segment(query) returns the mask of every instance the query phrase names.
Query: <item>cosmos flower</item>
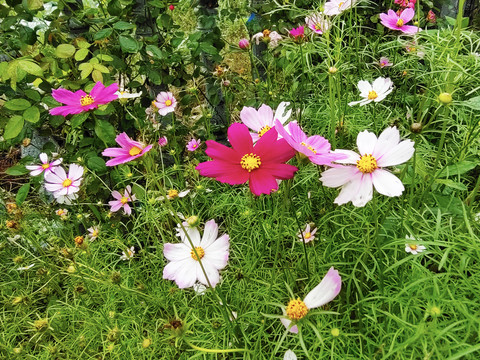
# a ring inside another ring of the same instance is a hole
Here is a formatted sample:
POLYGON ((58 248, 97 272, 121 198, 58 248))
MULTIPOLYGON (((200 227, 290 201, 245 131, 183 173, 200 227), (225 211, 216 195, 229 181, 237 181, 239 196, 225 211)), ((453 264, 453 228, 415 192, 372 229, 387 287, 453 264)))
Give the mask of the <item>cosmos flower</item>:
POLYGON ((352 7, 356 1, 357 0, 331 0, 327 2, 326 2, 324 6, 324 14, 330 16, 338 15, 342 13, 344 11, 352 7))
POLYGON ((389 60, 387 57, 381 57, 379 63, 380 68, 389 67, 393 65, 389 60))
POLYGON ((141 91, 138 93, 130 93, 127 91, 116 91, 115 94, 118 98, 120 100, 124 99, 126 100, 140 97, 142 95, 142 91, 141 91))
POLYGON ((382 168, 398 165, 407 161, 412 157, 415 149, 413 141, 409 140, 400 141, 400 135, 397 127, 389 127, 382 132, 378 138, 372 133, 365 130, 357 135, 357 146, 360 154, 347 150, 335 150, 334 153, 341 153, 347 155, 347 159, 336 161, 340 163, 350 165, 329 169, 323 172, 320 179, 325 187, 343 187, 334 203, 341 205, 351 201, 355 207, 362 207, 373 198, 373 186, 381 194, 391 197, 399 196, 403 193, 404 187, 401 181, 394 174, 382 168))
POLYGON ((282 38, 276 31, 271 31, 267 29, 266 29, 262 32, 260 32, 254 35, 253 34, 252 40, 255 40, 257 46, 258 44, 259 46, 260 40, 269 44, 269 46, 273 48, 277 46, 279 41, 283 39, 282 38))
POLYGON ((201 143, 201 141, 196 139, 193 139, 189 141, 186 147, 187 150, 191 152, 192 152, 198 149, 201 143))
POLYGON ((126 133, 122 133, 117 136, 115 140, 121 147, 119 148, 109 148, 105 149, 102 153, 103 157, 104 156, 114 157, 105 163, 108 166, 115 166, 121 164, 126 163, 142 156, 147 152, 150 151, 153 145, 146 146, 139 142, 130 139, 126 133))
POLYGON ((304 36, 304 26, 300 26, 296 28, 294 28, 288 32, 293 37, 295 41, 297 41, 301 40, 304 36))
POLYGON ((436 17, 435 13, 431 10, 429 10, 426 17, 427 22, 432 23, 430 24, 435 24, 437 20, 436 17))
POLYGON ((122 251, 122 256, 121 254, 120 259, 124 261, 129 260, 130 260, 134 257, 135 253, 135 249, 133 245, 132 247, 126 249, 126 251, 122 251))
POLYGON ((155 101, 153 102, 156 107, 158 110, 159 114, 163 116, 167 115, 167 114, 175 111, 175 108, 177 104, 177 102, 175 98, 171 92, 160 92, 157 96, 155 101))
POLYGON ((406 244, 405 247, 405 251, 414 255, 415 255, 426 250, 426 247, 422 245, 410 244, 406 244))
POLYGON ((30 176, 37 176, 44 172, 47 173, 55 170, 57 166, 59 166, 62 162, 62 158, 60 158, 51 162, 48 161, 48 157, 46 153, 41 153, 39 156, 40 160, 42 163, 42 165, 27 165, 26 168, 31 171, 30 172, 30 176))
POLYGON ((306 316, 309 310, 323 306, 334 299, 339 293, 341 289, 341 278, 337 270, 331 267, 320 283, 306 295, 303 301, 299 298, 290 300, 284 312, 285 317, 280 319, 283 325, 293 333, 298 333, 298 327, 294 324, 306 316))
POLYGON ((214 220, 210 220, 206 222, 202 239, 197 228, 187 228, 188 236, 194 245, 195 252, 188 239, 184 230, 180 228, 179 235, 182 242, 174 244, 168 242, 164 246, 164 255, 170 262, 164 267, 163 274, 163 279, 174 280, 179 288, 186 288, 194 286, 197 280, 206 286, 209 285, 204 273, 201 268, 199 260, 200 259, 212 288, 216 286, 220 280, 219 270, 223 269, 227 264, 229 253, 229 235, 225 234, 217 238, 218 234, 218 226, 214 220))
POLYGON ((89 237, 90 241, 96 240, 98 236, 100 231, 98 226, 94 226, 96 227, 91 227, 87 229, 89 233, 87 236, 89 237))
POLYGON ((131 187, 129 184, 124 191, 124 195, 122 196, 120 192, 116 191, 112 191, 112 196, 116 199, 108 202, 111 207, 110 211, 112 212, 116 212, 117 211, 121 208, 123 208, 124 214, 129 215, 130 215, 132 211, 130 206, 129 206, 128 202, 132 202, 136 200, 136 198, 134 194, 132 194, 131 187))
POLYGON ((347 104, 351 106, 358 104, 362 106, 367 104, 373 101, 378 102, 384 99, 389 94, 393 91, 394 85, 390 78, 379 77, 371 84, 367 81, 363 80, 359 81, 357 86, 360 91, 360 95, 363 99, 359 101, 354 101, 347 104))
POLYGON ((75 92, 60 88, 61 89, 52 90, 52 97, 60 103, 66 104, 66 106, 60 106, 49 110, 51 115, 59 115, 66 116, 70 114, 76 114, 98 108, 99 105, 106 104, 116 99, 117 99, 116 91, 118 90, 118 84, 114 83, 106 87, 100 82, 97 82, 88 95, 82 90, 78 90, 75 92))
POLYGON ((402 8, 414 8, 415 6, 416 0, 395 0, 394 3, 399 5, 402 8))
POLYGON ((297 235, 300 241, 305 241, 305 243, 307 243, 313 241, 315 238, 315 236, 314 236, 317 231, 317 228, 311 230, 311 228, 310 224, 307 224, 305 230, 302 232, 300 234, 300 231, 297 235))
POLYGON ((283 360, 297 360, 297 356, 296 355, 292 350, 289 349, 285 352, 283 360))
POLYGON ((269 130, 275 126, 275 121, 278 120, 283 125, 291 117, 292 110, 285 111, 290 104, 289 102, 281 102, 278 106, 274 113, 270 106, 263 104, 261 106, 258 110, 252 107, 243 107, 240 113, 240 119, 245 125, 254 131, 250 133, 254 142, 255 142, 269 130))
POLYGON ((317 34, 322 34, 330 29, 331 24, 330 23, 327 18, 324 17, 322 13, 315 13, 306 17, 305 20, 307 27, 317 34))
POLYGON ((55 213, 62 218, 65 217, 66 219, 68 212, 68 210, 66 209, 57 209, 55 213))
POLYGON ((242 184, 248 181, 252 193, 258 196, 262 194, 269 194, 279 188, 276 179, 286 180, 293 177, 298 168, 284 163, 294 156, 295 152, 284 139, 277 140, 277 132, 274 128, 266 132, 254 146, 251 136, 245 124, 233 123, 228 130, 228 138, 232 148, 226 146, 211 140, 206 141, 207 147, 205 153, 214 160, 200 163, 196 168, 202 176, 214 178, 218 181, 232 185, 242 184))
POLYGON ((414 18, 415 12, 412 8, 407 8, 402 11, 400 15, 398 15, 392 10, 388 10, 388 14, 382 13, 380 14, 381 24, 390 29, 394 30, 398 30, 406 34, 412 34, 417 32, 421 30, 417 26, 405 25, 408 22, 414 18))
POLYGON ((58 200, 59 198, 63 200, 65 196, 70 196, 74 194, 79 191, 82 179, 84 168, 76 164, 70 164, 69 169, 68 176, 65 171, 62 167, 58 167, 53 171, 46 173, 44 178, 45 180, 45 187, 48 191, 53 193, 54 197, 58 200))

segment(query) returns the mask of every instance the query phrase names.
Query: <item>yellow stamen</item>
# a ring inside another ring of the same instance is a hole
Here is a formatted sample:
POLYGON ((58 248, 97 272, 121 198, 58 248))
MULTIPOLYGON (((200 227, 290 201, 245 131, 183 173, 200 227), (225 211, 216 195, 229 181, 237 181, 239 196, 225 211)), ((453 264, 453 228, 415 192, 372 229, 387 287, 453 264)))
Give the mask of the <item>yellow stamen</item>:
POLYGON ((263 30, 263 36, 265 37, 269 37, 270 33, 271 32, 267 29, 263 30))
POLYGON ((344 3, 345 2, 340 2, 338 6, 339 11, 340 10, 342 6, 344 3))
POLYGON ((259 156, 253 153, 248 153, 250 154, 245 154, 241 159, 241 167, 249 172, 256 169, 260 167, 261 163, 261 160, 259 156))
POLYGON ((310 232, 306 232, 304 235, 304 238, 307 239, 308 239, 312 236, 310 232))
POLYGON ((168 197, 171 199, 178 197, 179 192, 175 189, 170 189, 168 192, 168 197))
POLYGON ((91 105, 95 101, 93 97, 90 95, 86 95, 81 97, 80 102, 81 106, 86 106, 91 105))
POLYGON ((370 154, 366 154, 362 156, 361 156, 359 160, 357 160, 357 168, 363 173, 371 173, 378 168, 376 159, 370 154))
POLYGON ((317 153, 315 149, 310 145, 308 145, 304 142, 302 142, 299 144, 305 147, 311 151, 315 154, 317 153))
POLYGON ((46 163, 48 164, 43 164, 42 167, 44 170, 48 169, 50 166, 50 164, 46 163))
POLYGON ((373 100, 377 98, 378 96, 378 94, 373 90, 371 91, 369 91, 368 98, 369 100, 373 100))
POLYGON ((411 244, 408 246, 412 249, 410 250, 417 250, 418 246, 413 244, 411 244))
POLYGON ((402 27, 404 25, 404 21, 402 19, 398 19, 397 23, 395 24, 399 27, 402 27))
POLYGON ((133 147, 129 150, 129 155, 132 156, 138 155, 138 154, 142 152, 142 149, 139 148, 135 146, 133 147))
POLYGON ((271 127, 267 125, 263 126, 265 127, 262 127, 258 133, 258 136, 261 137, 268 131, 272 128, 271 127))
POLYGON ((191 256, 194 260, 198 261, 198 260, 203 258, 205 254, 205 253, 204 249, 201 247, 195 247, 195 251, 192 249, 191 252, 191 256), (197 256, 195 253, 196 250, 197 255, 198 254, 198 258, 197 256))
POLYGON ((170 100, 166 100, 165 103, 166 106, 171 106, 172 105, 172 101, 170 100))
POLYGON ((129 201, 127 197, 122 197, 120 200, 120 201, 123 205, 127 203, 129 201))
POLYGON ((308 309, 304 302, 298 298, 299 299, 290 300, 290 301, 287 306, 286 313, 289 319, 292 320, 299 320, 306 316, 307 312, 308 314, 308 309))
POLYGON ((68 187, 72 184, 72 180, 68 178, 64 180, 62 184, 63 187, 68 187))
POLYGON ((318 24, 315 24, 314 28, 316 29, 314 30, 322 30, 322 24, 320 23, 316 23, 318 24))
POLYGON ((99 235, 99 231, 100 230, 96 229, 91 233, 91 237, 97 237, 99 235))

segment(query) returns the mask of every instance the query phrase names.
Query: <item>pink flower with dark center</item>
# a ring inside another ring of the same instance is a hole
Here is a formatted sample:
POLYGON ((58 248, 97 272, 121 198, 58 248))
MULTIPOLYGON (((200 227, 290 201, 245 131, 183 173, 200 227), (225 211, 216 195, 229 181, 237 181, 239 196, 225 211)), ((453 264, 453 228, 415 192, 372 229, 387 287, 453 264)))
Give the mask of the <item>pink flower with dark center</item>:
POLYGON ((171 92, 161 92, 157 95, 156 99, 153 103, 156 107, 157 108, 160 115, 164 116, 173 111, 174 113, 177 102, 175 98, 171 92))
POLYGON ((297 27, 299 28, 293 28, 293 29, 289 31, 289 33, 296 41, 301 40, 304 36, 304 27, 302 26, 297 27))
POLYGON ((258 196, 262 194, 269 194, 279 188, 276 179, 284 180, 292 178, 298 169, 293 165, 283 164, 294 156, 295 152, 284 139, 277 140, 277 132, 274 128, 265 133, 254 146, 248 128, 243 124, 235 123, 228 128, 228 138, 232 148, 226 146, 211 140, 206 141, 207 147, 205 153, 214 160, 198 164, 196 168, 202 176, 214 178, 218 181, 232 185, 243 184, 248 181, 252 193, 258 196))
POLYGON ((48 157, 46 153, 40 153, 39 157, 42 163, 42 165, 28 165, 25 167, 29 170, 31 170, 30 173, 31 176, 35 176, 39 175, 43 172, 47 173, 55 170, 57 166, 61 165, 62 159, 62 158, 55 160, 51 162, 48 161, 48 157))
POLYGON ((121 164, 126 163, 135 159, 142 156, 151 149, 153 145, 146 146, 139 142, 130 139, 126 133, 122 133, 117 136, 115 140, 122 148, 108 148, 103 151, 101 155, 106 156, 112 157, 114 158, 106 162, 106 166, 115 166, 121 164))
POLYGON ((404 33, 409 34, 413 34, 421 30, 417 26, 405 25, 408 22, 414 18, 415 12, 412 8, 405 8, 399 16, 392 10, 388 10, 388 14, 382 13, 380 14, 381 24, 390 29, 402 31, 404 33))
POLYGON ((111 206, 110 212, 114 212, 118 211, 122 207, 125 215, 130 215, 132 211, 130 206, 129 206, 128 202, 132 202, 136 200, 136 196, 132 194, 130 185, 128 185, 124 191, 124 195, 117 191, 112 191, 112 195, 116 200, 109 201, 109 205, 111 206))
POLYGON ((187 150, 192 152, 197 150, 199 147, 201 143, 201 141, 196 139, 193 139, 189 141, 186 147, 187 150))
POLYGON ((118 98, 118 97, 115 93, 118 89, 118 84, 114 83, 106 87, 100 82, 97 82, 88 95, 82 90, 78 90, 75 92, 60 88, 61 89, 52 90, 52 97, 60 103, 66 104, 66 106, 60 106, 49 110, 51 115, 59 115, 66 116, 70 114, 76 114, 95 109, 100 105, 106 104, 118 98))
POLYGON ((311 162, 320 165, 338 166, 331 163, 333 161, 340 160, 346 158, 346 155, 334 154, 330 152, 331 147, 329 141, 322 137, 323 136, 316 135, 308 137, 301 129, 295 120, 287 125, 288 132, 278 120, 276 119, 275 128, 278 132, 288 143, 292 148, 308 157, 311 162))
POLYGON ((379 63, 380 68, 389 67, 393 65, 389 60, 387 57, 381 57, 379 63))
POLYGON ((82 179, 84 168, 76 164, 70 164, 69 169, 68 176, 65 171, 62 167, 58 167, 53 171, 45 173, 45 187, 48 191, 52 192, 55 198, 59 198, 67 196, 73 196, 79 189, 82 179))

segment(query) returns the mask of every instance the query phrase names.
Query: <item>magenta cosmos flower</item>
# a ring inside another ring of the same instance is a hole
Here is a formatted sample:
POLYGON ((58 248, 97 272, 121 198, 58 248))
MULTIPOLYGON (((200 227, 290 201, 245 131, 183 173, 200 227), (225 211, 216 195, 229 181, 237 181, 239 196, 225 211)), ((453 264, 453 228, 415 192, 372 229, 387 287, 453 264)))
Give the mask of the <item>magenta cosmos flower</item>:
POLYGON ((357 137, 357 146, 360 154, 347 150, 337 150, 333 152, 348 155, 346 159, 336 161, 340 163, 352 165, 328 169, 322 173, 320 179, 325 187, 343 187, 334 202, 340 206, 351 201, 355 207, 362 207, 373 198, 373 186, 381 194, 391 197, 399 196, 403 193, 404 187, 401 181, 394 175, 388 171, 383 169, 385 167, 398 165, 407 161, 412 157, 415 149, 413 141, 409 140, 400 141, 400 135, 397 127, 391 127, 384 130, 378 138, 373 133, 366 131, 360 132, 357 137))
POLYGON ((389 67, 393 65, 389 60, 387 57, 381 57, 379 61, 379 64, 380 68, 389 67))
POLYGON ((303 26, 299 26, 299 27, 293 29, 289 31, 289 33, 295 40, 299 40, 303 38, 304 36, 304 28, 303 26))
POLYGON ((48 161, 48 157, 46 153, 41 153, 39 156, 40 160, 42 163, 42 165, 28 165, 27 164, 26 169, 30 170, 30 174, 31 176, 35 176, 39 175, 43 172, 47 173, 55 170, 61 163, 62 162, 62 158, 55 160, 51 162, 48 161))
POLYGON ((101 82, 97 82, 89 93, 91 94, 87 94, 82 90, 78 90, 75 92, 60 88, 61 89, 52 90, 52 97, 57 101, 67 105, 54 108, 49 111, 51 115, 59 115, 66 116, 70 114, 76 114, 95 109, 100 105, 106 104, 118 98, 119 97, 115 94, 118 89, 118 84, 114 83, 106 87, 101 82))
POLYGON ((274 128, 266 132, 254 146, 247 128, 244 124, 235 123, 228 128, 228 138, 233 148, 229 148, 212 140, 205 141, 207 145, 206 154, 214 160, 200 163, 196 168, 202 176, 214 178, 218 181, 232 185, 244 183, 248 181, 251 192, 256 195, 269 194, 279 188, 276 179, 290 179, 298 169, 293 165, 283 164, 294 156, 295 152, 284 139, 277 140, 277 132, 274 128))
POLYGON ((298 333, 298 327, 294 324, 306 316, 310 309, 318 308, 333 300, 339 293, 341 289, 341 278, 337 270, 331 267, 320 283, 307 294, 303 301, 299 298, 290 300, 284 312, 285 318, 280 319, 282 323, 291 333, 298 333))
POLYGON ((388 14, 382 13, 380 14, 381 24, 390 29, 402 31, 403 33, 410 34, 416 33, 420 30, 417 26, 405 25, 408 22, 414 18, 415 12, 412 8, 407 8, 401 12, 400 16, 396 14, 392 9, 388 10, 388 14))
POLYGON ((229 254, 229 235, 225 234, 217 238, 218 234, 218 226, 213 219, 206 222, 202 239, 197 228, 187 228, 188 236, 192 242, 195 249, 194 251, 184 231, 180 227, 179 234, 182 242, 177 244, 167 243, 164 246, 164 256, 170 261, 164 268, 162 278, 175 281, 179 288, 186 288, 194 286, 196 280, 208 287, 208 282, 200 265, 200 260, 204 268, 211 286, 215 287, 220 280, 219 270, 223 269, 227 265, 229 254))
POLYGON ((117 136, 115 140, 122 148, 108 148, 103 151, 101 155, 106 156, 112 157, 114 158, 106 162, 106 166, 115 166, 121 164, 126 163, 144 155, 147 152, 154 146, 152 145, 146 146, 139 142, 130 139, 126 133, 122 133, 117 136))
POLYGON ((295 120, 287 125, 288 133, 278 119, 277 121, 276 119, 275 128, 278 132, 288 143, 292 148, 308 157, 311 162, 320 165, 338 166, 332 164, 332 162, 346 158, 346 156, 342 154, 335 154, 330 152, 331 146, 328 140, 318 135, 307 137, 295 120))
POLYGON ((55 198, 68 197, 74 194, 79 191, 82 179, 84 168, 76 164, 70 164, 69 169, 68 176, 65 171, 62 167, 58 167, 53 171, 45 173, 45 187, 48 191, 52 192, 55 198))
POLYGON ((157 108, 160 115, 164 116, 171 112, 174 112, 177 102, 175 98, 171 92, 160 92, 157 96, 155 101, 153 102, 154 104, 157 108))
POLYGON ((290 102, 281 102, 274 113, 270 106, 264 104, 257 110, 252 107, 243 107, 240 113, 240 119, 246 126, 252 130, 251 135, 254 142, 258 141, 266 132, 275 126, 275 121, 279 120, 282 125, 289 119, 292 112, 292 110, 285 111, 287 106, 289 106, 290 102))
POLYGON ((111 207, 110 211, 115 212, 123 208, 124 214, 129 215, 130 215, 132 211, 130 206, 129 206, 128 202, 132 202, 136 200, 136 196, 132 194, 131 187, 129 184, 124 191, 124 195, 117 191, 113 191, 112 196, 116 199, 108 202, 111 207))

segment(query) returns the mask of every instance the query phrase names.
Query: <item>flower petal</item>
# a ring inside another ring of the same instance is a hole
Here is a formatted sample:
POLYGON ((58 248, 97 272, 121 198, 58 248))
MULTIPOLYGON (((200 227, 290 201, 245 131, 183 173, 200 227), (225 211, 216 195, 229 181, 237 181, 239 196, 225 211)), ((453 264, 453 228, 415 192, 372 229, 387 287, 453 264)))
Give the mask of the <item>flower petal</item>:
POLYGON ((344 166, 342 167, 332 168, 322 172, 320 180, 324 186, 329 187, 338 187, 344 185, 353 179, 360 171, 356 167, 350 166, 344 166))
POLYGON ((217 239, 218 233, 218 226, 215 221, 214 219, 210 220, 205 223, 204 230, 201 242, 201 246, 205 249, 210 245, 217 239))
POLYGON ((247 127, 243 124, 235 123, 229 127, 228 132, 228 138, 234 150, 243 156, 245 154, 253 152, 253 142, 247 127))
POLYGON ((387 151, 379 158, 377 160, 377 166, 382 167, 393 166, 398 165, 407 161, 412 157, 415 151, 414 142, 410 140, 404 140, 397 145, 391 148, 387 151))
POLYGON ((304 300, 304 302, 308 309, 312 309, 317 308, 326 304, 334 299, 339 293, 341 289, 341 278, 337 270, 336 271, 332 266, 319 284, 313 289, 308 293, 304 300))
POLYGON ((185 288, 192 287, 197 279, 196 268, 197 262, 192 258, 179 261, 173 261, 169 263, 164 267, 163 274, 163 279, 174 280, 179 288, 185 288))
POLYGON ((360 155, 371 154, 372 154, 376 144, 377 140, 377 138, 375 134, 370 132, 366 130, 360 132, 357 137, 357 147, 359 151, 360 155))
POLYGON ((373 184, 375 188, 379 193, 389 197, 400 196, 404 190, 404 186, 402 182, 396 176, 385 170, 377 169, 372 174, 373 184))
POLYGON ((181 243, 171 244, 173 243, 166 243, 165 245, 164 243, 163 253, 164 255, 167 260, 172 261, 181 261, 191 257, 190 250, 191 252, 191 250, 187 244, 181 243))

